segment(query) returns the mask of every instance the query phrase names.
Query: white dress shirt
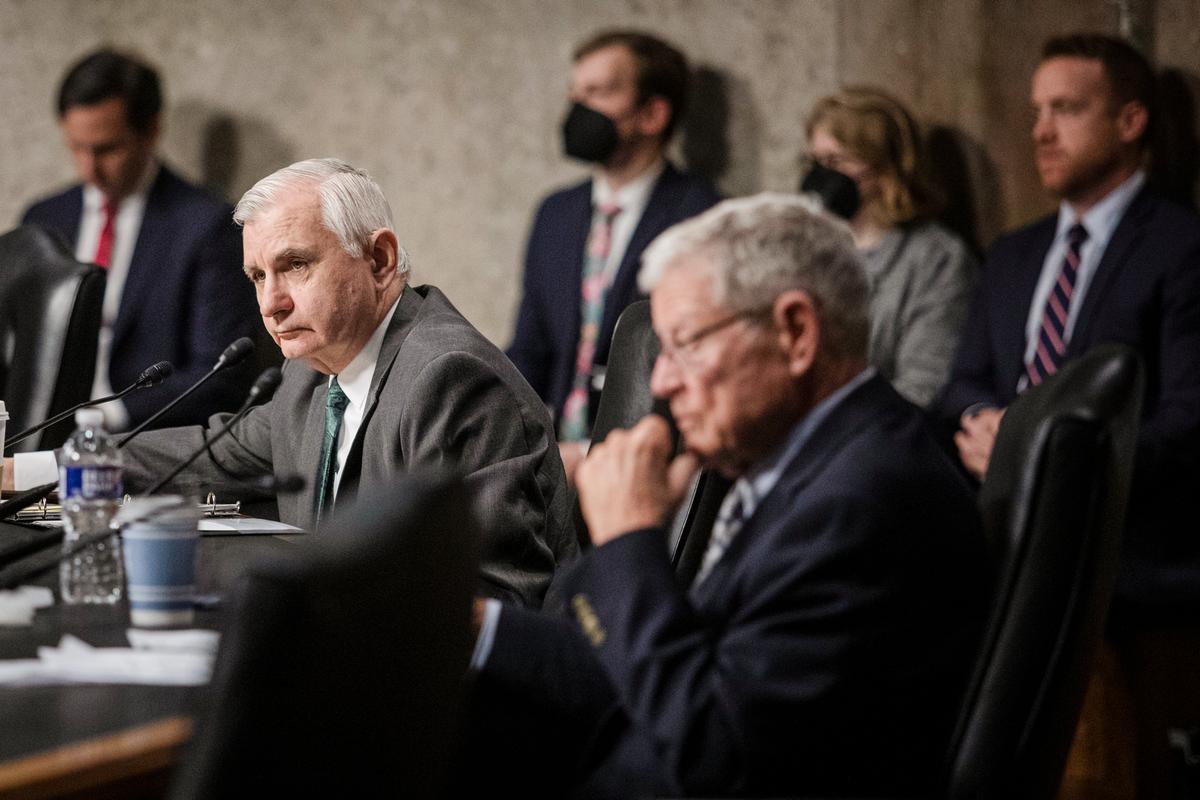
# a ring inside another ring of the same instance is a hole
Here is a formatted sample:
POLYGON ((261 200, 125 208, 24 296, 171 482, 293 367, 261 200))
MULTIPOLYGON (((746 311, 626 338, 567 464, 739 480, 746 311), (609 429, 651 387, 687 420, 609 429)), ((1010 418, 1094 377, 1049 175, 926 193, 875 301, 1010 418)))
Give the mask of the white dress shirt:
POLYGON ((366 344, 346 367, 336 376, 340 387, 348 400, 338 437, 336 458, 337 467, 334 478, 333 497, 336 498, 344 470, 342 468, 345 464, 362 423, 373 377, 386 331, 394 315, 399 299, 393 304, 366 344))
MULTIPOLYGON (((1060 205, 1055 238, 1047 253, 1028 313, 1024 361, 1027 365, 1034 357, 1047 301, 1060 272, 1066 255, 1068 231, 1079 221, 1089 234, 1080 249, 1080 262, 1064 329, 1065 339, 1068 343, 1078 320, 1086 295, 1112 234, 1134 198, 1145 182, 1146 176, 1143 171, 1137 171, 1129 178, 1079 218, 1065 200, 1060 205)), ((1022 375, 1022 388, 1027 377, 1022 375)))
MULTIPOLYGON (((91 398, 106 396, 115 392, 110 383, 109 370, 114 325, 119 311, 122 294, 145 212, 148 194, 161 169, 156 161, 150 161, 134 192, 120 201, 114 221, 113 241, 107 275, 93 386, 91 398)), ((104 224, 104 196, 100 189, 90 184, 83 186, 83 206, 75 253, 76 260, 86 263, 93 263, 104 224)), ((104 411, 106 428, 110 431, 126 430, 130 417, 123 401, 113 401, 100 407, 104 411)))

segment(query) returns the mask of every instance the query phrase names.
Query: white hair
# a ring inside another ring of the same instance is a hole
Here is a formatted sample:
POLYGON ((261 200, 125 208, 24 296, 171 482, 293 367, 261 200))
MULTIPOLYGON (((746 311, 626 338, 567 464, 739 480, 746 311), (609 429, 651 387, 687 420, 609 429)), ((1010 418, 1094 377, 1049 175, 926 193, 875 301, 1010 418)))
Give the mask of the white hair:
POLYGON ((869 331, 866 276, 847 224, 827 214, 818 202, 808 197, 765 192, 754 196, 724 201, 701 215, 671 227, 652 242, 643 255, 637 284, 645 294, 653 290, 668 270, 677 268, 686 256, 700 256, 708 262, 713 280, 713 302, 736 312, 768 308, 782 292, 799 288, 810 295, 826 328, 828 347, 847 357, 865 357, 869 331))
MULTIPOLYGON (((394 230, 390 206, 380 187, 366 172, 338 159, 322 158, 297 162, 263 178, 244 194, 235 207, 233 218, 238 225, 244 225, 265 209, 272 207, 283 193, 304 185, 312 185, 317 188, 322 210, 322 223, 337 237, 342 248, 354 258, 362 257, 370 249, 372 233, 382 228, 394 230)), ((397 273, 403 275, 409 273, 410 261, 407 253, 401 245, 398 249, 397 273)))

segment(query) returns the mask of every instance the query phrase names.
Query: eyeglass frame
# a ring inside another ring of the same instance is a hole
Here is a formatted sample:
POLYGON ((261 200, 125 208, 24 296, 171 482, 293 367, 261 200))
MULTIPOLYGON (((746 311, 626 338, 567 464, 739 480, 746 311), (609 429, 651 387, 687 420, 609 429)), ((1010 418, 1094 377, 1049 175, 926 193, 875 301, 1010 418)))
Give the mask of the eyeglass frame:
POLYGON ((659 356, 683 371, 693 371, 696 365, 688 363, 689 357, 686 353, 694 352, 697 345, 707 338, 739 321, 752 319, 766 314, 774 309, 773 304, 760 306, 732 313, 691 333, 682 340, 664 343, 660 342, 659 356))

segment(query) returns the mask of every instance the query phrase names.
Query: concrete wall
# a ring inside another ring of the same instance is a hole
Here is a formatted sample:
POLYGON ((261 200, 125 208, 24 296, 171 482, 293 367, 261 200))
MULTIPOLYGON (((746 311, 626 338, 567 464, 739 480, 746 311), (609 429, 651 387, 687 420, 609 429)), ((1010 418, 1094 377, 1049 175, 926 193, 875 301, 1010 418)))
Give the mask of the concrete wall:
POLYGON ((259 177, 298 158, 336 154, 371 171, 390 195, 402 240, 415 257, 417 281, 438 283, 485 333, 502 344, 509 336, 518 295, 521 253, 531 211, 546 189, 579 178, 585 170, 559 156, 558 135, 571 46, 596 28, 621 24, 654 30, 681 45, 698 69, 700 98, 677 153, 712 173, 727 194, 795 187, 804 113, 813 100, 844 82, 874 83, 897 93, 938 136, 939 160, 967 187, 955 209, 976 225, 981 241, 1048 208, 1029 160, 1027 92, 1040 41, 1050 33, 1081 28, 1130 33, 1164 65, 1181 69, 1181 86, 1194 88, 1200 68, 1200 7, 1192 0, 1050 0, 995 3, 979 0, 368 0, 321 2, 277 0, 0 0, 0 226, 15 221, 26 202, 72 180, 51 102, 63 70, 81 54, 103 42, 137 50, 161 66, 169 98, 163 152, 183 172, 235 198, 259 177))

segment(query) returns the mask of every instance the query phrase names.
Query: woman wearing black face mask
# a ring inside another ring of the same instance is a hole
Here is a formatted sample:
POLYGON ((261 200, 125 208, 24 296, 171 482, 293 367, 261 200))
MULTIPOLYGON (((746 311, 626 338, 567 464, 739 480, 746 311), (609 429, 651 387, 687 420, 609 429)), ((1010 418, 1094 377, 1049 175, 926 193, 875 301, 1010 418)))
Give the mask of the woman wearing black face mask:
POLYGON ((906 397, 919 405, 928 405, 945 382, 964 321, 974 279, 975 261, 969 249, 960 238, 932 220, 938 206, 923 173, 919 132, 910 114, 894 99, 878 90, 848 87, 817 102, 806 122, 808 168, 801 189, 819 194, 829 210, 847 218, 868 274, 872 320, 869 360, 906 397))

